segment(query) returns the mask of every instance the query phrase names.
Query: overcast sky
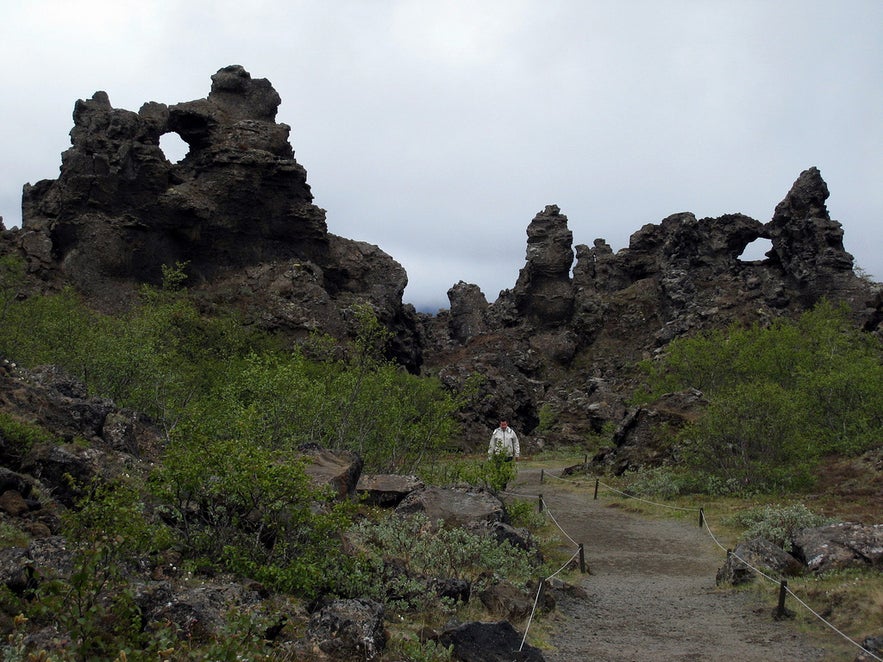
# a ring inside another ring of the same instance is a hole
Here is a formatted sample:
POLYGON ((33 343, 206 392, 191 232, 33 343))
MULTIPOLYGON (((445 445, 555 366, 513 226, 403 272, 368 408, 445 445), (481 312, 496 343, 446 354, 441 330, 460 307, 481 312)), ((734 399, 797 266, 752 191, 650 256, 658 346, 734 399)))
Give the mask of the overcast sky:
POLYGON ((326 209, 329 232, 378 245, 406 268, 410 280, 404 300, 431 311, 448 305, 446 291, 459 280, 478 284, 490 301, 514 283, 525 260, 526 225, 546 204, 557 204, 568 217, 575 245, 603 237, 618 251, 641 226, 685 210, 705 218, 739 211, 765 222, 803 169, 817 165, 830 188, 829 212, 844 225, 846 248, 875 280, 883 280, 883 7, 881 0, 609 0, 266 0, 100 1, 0 0, 0 55, 4 64, 0 110, 0 212, 7 227, 20 224, 21 185, 57 176, 62 152, 69 147, 74 101, 106 90, 114 107, 137 111, 144 101, 174 103, 207 97, 211 75, 225 65, 242 64, 254 78, 268 78, 283 100, 276 120, 290 125, 295 157, 307 170, 316 204, 326 209))

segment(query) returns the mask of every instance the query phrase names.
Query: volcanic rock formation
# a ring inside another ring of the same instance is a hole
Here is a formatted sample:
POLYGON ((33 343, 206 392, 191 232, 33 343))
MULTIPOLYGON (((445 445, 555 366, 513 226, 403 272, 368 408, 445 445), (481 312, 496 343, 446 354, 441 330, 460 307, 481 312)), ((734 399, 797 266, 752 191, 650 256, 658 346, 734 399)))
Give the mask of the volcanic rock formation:
POLYGON ((508 418, 531 444, 579 442, 624 418, 630 367, 639 359, 653 356, 678 336, 736 322, 761 323, 802 312, 823 297, 847 302, 867 331, 878 331, 883 317, 882 288, 854 275, 852 257, 843 249, 843 229, 826 211, 827 187, 816 167, 802 173, 767 223, 738 214, 699 219, 685 211, 634 232, 627 247, 615 253, 603 239, 574 246, 567 218, 556 205, 549 205, 528 224, 525 264, 514 285, 491 303, 476 285, 460 282, 449 290, 450 309, 433 316, 418 314, 401 299, 408 278, 402 266, 374 245, 335 236, 327 231, 325 211, 314 204, 304 168, 295 160, 287 125, 274 121, 281 99, 270 83, 234 65, 215 73, 208 98, 171 105, 146 102, 137 113, 113 108, 104 91, 75 104, 70 148, 63 154, 59 178, 24 186, 22 230, 4 232, 0 250, 22 254, 41 290, 72 284, 95 305, 112 310, 126 307, 140 283, 161 283, 164 268, 184 264, 191 288, 208 307, 235 306, 247 321, 296 339, 318 329, 343 339, 354 331, 354 306, 368 304, 395 336, 390 355, 412 370, 437 375, 453 388, 477 372, 484 378, 475 407, 465 418, 464 447, 482 447, 489 427, 500 415, 508 418), (159 146, 161 135, 176 132, 190 147, 180 163, 170 163, 159 146), (772 245, 764 260, 742 261, 743 249, 757 239, 768 239, 772 245))
POLYGON ((397 358, 414 369, 420 363, 415 344, 409 340, 413 323, 401 297, 408 280, 404 268, 377 247, 328 234, 324 210, 314 205, 305 170, 295 159, 289 140, 290 126, 274 122, 281 98, 266 79, 254 79, 241 66, 228 66, 215 73, 208 98, 171 105, 148 102, 137 112, 113 108, 104 91, 75 104, 70 148, 63 154, 60 176, 24 187, 22 229, 17 241, 32 271, 49 281, 71 283, 94 303, 110 309, 124 307, 139 283, 161 283, 163 267, 185 264, 190 284, 212 289, 212 299, 239 306, 250 320, 294 335, 317 329, 344 336, 348 328, 348 307, 364 301, 398 334, 397 358), (190 147, 180 163, 169 163, 159 145, 160 136, 175 131, 190 147))
POLYGON ((626 411, 624 395, 630 393, 629 370, 639 359, 652 357, 677 336, 736 323, 766 323, 782 315, 797 315, 825 297, 847 303, 866 330, 881 332, 881 288, 853 274, 853 257, 844 250, 842 225, 830 218, 825 203, 829 192, 816 167, 802 172, 767 224, 740 214, 698 219, 691 213, 673 214, 657 224, 647 224, 631 236, 629 246, 615 254, 603 239, 596 239, 593 246, 573 245, 566 218, 555 205, 548 206, 528 225, 526 262, 514 287, 489 304, 477 286, 461 282, 449 291, 450 313, 423 320, 425 371, 437 372, 444 381, 454 386, 476 371, 485 376, 480 410, 473 415, 469 432, 475 435, 504 412, 523 432, 537 432, 541 411, 554 412, 553 428, 538 431, 549 442, 579 443, 608 424, 618 423, 626 411), (748 245, 760 238, 771 240, 772 247, 763 260, 743 261, 741 256, 748 245))

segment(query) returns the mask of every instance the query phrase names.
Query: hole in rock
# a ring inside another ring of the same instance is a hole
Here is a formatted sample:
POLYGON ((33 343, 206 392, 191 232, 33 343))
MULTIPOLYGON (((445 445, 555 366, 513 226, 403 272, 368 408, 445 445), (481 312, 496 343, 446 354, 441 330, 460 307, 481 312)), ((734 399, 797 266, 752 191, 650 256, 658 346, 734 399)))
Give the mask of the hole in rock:
POLYGON ((747 245, 739 257, 739 260, 744 262, 757 261, 761 261, 767 259, 765 254, 772 249, 772 242, 768 239, 762 238, 758 238, 747 245))
POLYGON ((189 146, 176 132, 170 132, 160 136, 160 147, 167 160, 173 163, 178 163, 189 153, 189 146))

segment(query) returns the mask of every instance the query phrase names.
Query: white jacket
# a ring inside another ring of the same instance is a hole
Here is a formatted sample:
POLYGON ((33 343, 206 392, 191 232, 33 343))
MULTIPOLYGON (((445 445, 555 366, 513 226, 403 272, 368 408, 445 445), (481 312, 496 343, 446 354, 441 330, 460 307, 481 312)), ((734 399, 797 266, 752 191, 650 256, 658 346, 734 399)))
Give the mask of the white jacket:
POLYGON ((498 427, 493 433, 489 444, 488 453, 489 457, 495 454, 502 453, 516 458, 520 457, 520 447, 517 435, 510 426, 505 429, 498 427))

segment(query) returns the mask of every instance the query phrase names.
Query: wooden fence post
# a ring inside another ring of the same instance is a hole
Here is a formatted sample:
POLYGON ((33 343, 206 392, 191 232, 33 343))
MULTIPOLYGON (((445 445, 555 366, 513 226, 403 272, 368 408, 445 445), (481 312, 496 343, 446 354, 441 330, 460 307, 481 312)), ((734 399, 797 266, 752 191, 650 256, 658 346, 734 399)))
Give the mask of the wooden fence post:
POLYGON ((704 513, 704 508, 700 507, 699 510, 699 527, 701 528, 703 527, 705 522, 704 513))
POLYGON ((778 620, 792 616, 785 607, 785 600, 787 593, 787 580, 781 580, 777 607, 774 613, 774 618, 778 620))
POLYGON ((540 478, 540 483, 542 484, 544 481, 544 469, 541 469, 540 478))
POLYGON ((594 490, 594 500, 597 500, 598 496, 599 480, 600 479, 596 478, 594 490))
POLYGON ((542 494, 538 494, 538 512, 543 512, 543 498, 542 494))
POLYGON ((586 574, 586 566, 584 550, 584 546, 581 542, 579 545, 579 559, 580 569, 581 573, 586 574))

